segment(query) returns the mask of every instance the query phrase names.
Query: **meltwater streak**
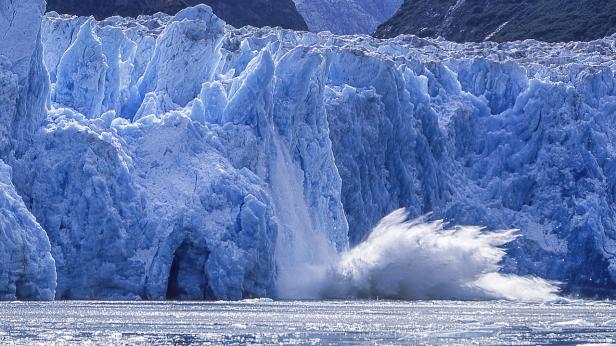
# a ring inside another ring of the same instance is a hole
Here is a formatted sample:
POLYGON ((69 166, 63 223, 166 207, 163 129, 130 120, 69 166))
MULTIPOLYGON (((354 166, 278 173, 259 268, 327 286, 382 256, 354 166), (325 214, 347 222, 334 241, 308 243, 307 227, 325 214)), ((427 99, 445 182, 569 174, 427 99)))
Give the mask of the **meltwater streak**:
MULTIPOLYGON (((444 299, 459 300, 508 300, 528 302, 544 302, 558 299, 556 284, 538 278, 501 274, 499 264, 506 252, 501 247, 516 238, 515 231, 486 232, 480 227, 462 226, 446 229, 442 221, 427 222, 425 218, 408 221, 406 210, 400 209, 385 217, 374 229, 368 239, 350 251, 333 256, 327 248, 317 249, 328 245, 324 239, 313 243, 303 236, 297 237, 293 252, 300 248, 311 249, 313 254, 328 254, 322 258, 312 258, 309 263, 294 263, 282 273, 279 288, 282 298, 308 299, 323 298, 343 299, 366 298, 382 298, 412 300, 444 299)), ((313 241, 318 238, 318 233, 310 232, 313 241)))

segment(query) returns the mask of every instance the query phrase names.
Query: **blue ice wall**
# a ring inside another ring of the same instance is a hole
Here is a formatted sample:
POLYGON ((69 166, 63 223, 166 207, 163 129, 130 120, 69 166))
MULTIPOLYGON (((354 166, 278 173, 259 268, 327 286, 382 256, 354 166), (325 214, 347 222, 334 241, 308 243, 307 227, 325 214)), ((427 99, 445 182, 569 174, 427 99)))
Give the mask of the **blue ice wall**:
POLYGON ((18 2, 8 1, 0 1, 0 169, 0 300, 27 299, 54 299, 56 280, 55 264, 50 251, 50 242, 45 232, 24 204, 21 197, 16 191, 12 181, 11 167, 6 164, 16 161, 31 145, 32 134, 42 125, 47 115, 46 105, 49 98, 49 79, 42 60, 43 48, 40 40, 41 22, 45 5, 44 1, 26 0, 18 2))
POLYGON ((161 14, 132 20, 115 17, 100 22, 50 13, 43 21, 43 58, 51 75, 51 108, 43 127, 32 136, 32 143, 11 163, 15 188, 49 237, 58 275, 57 298, 233 299, 280 294, 279 285, 302 277, 299 263, 310 263, 332 251, 341 252, 361 242, 382 217, 403 206, 414 216, 426 214, 455 223, 519 229, 521 236, 509 245, 504 270, 562 281, 570 292, 609 296, 616 286, 616 225, 614 205, 614 129, 611 119, 615 106, 613 37, 586 43, 545 44, 536 41, 462 44, 405 36, 385 41, 359 36, 340 36, 273 29, 233 28, 225 25, 204 5, 169 16, 161 14))

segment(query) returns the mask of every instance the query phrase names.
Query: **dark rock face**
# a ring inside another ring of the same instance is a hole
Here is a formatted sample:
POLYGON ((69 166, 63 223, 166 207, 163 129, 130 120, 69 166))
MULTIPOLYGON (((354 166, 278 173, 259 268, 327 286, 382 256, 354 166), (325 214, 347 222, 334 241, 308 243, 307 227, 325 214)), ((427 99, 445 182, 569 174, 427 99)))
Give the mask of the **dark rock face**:
POLYGON ((307 26, 303 18, 297 10, 292 0, 111 0, 107 1, 95 0, 47 0, 47 10, 61 13, 88 16, 92 15, 98 19, 102 19, 115 15, 134 17, 143 14, 152 14, 158 12, 163 12, 172 15, 184 8, 202 3, 209 5, 213 9, 215 14, 233 26, 238 27, 249 25, 258 27, 269 26, 279 26, 285 28, 297 30, 307 30, 307 26))
POLYGON ((401 34, 414 34, 421 37, 443 37, 449 40, 460 42, 473 41, 478 42, 486 40, 501 42, 528 39, 534 39, 550 42, 585 41, 601 38, 616 32, 616 1, 594 0, 405 0, 405 2, 393 18, 381 25, 375 34, 376 37, 385 38, 395 37, 401 34))

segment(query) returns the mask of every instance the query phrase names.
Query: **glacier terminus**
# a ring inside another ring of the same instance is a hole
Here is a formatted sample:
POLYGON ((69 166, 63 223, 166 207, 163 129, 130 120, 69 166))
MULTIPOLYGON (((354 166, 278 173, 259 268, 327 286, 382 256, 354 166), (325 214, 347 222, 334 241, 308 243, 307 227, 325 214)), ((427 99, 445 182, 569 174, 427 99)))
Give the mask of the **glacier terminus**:
POLYGON ((505 284, 534 285, 551 297, 557 284, 566 295, 615 297, 616 283, 616 36, 589 42, 547 43, 532 40, 504 43, 457 43, 408 35, 382 41, 365 35, 339 36, 328 32, 314 33, 274 28, 232 27, 214 15, 206 4, 188 8, 171 17, 162 13, 134 18, 111 17, 105 20, 48 13, 42 0, 0 1, 0 299, 232 300, 261 297, 300 298, 383 297, 409 299, 470 298, 525 299, 502 290, 505 284), (383 258, 397 259, 408 271, 384 262, 383 258), (440 271, 452 262, 473 264, 440 271), (320 284, 332 278, 346 287, 320 284))

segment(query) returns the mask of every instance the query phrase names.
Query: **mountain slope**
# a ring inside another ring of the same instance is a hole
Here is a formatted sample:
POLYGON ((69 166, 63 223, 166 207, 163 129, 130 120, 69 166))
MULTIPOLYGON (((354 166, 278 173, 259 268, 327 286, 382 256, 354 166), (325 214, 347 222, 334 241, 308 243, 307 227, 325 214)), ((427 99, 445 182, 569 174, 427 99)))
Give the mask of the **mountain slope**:
POLYGON ((152 14, 158 12, 164 12, 172 15, 184 8, 202 3, 209 5, 219 17, 235 27, 242 27, 248 25, 259 27, 270 26, 278 26, 289 29, 300 30, 306 30, 307 26, 302 17, 297 11, 292 0, 135 0, 131 1, 115 0, 102 2, 97 0, 47 0, 47 10, 62 13, 84 16, 92 15, 99 19, 105 18, 116 15, 135 17, 142 14, 152 14))
POLYGON ((330 31, 336 34, 370 34, 374 32, 379 25, 391 17, 400 7, 402 0, 295 0, 298 10, 302 15, 306 21, 310 30, 314 32, 323 31, 330 31))
POLYGON ((525 0, 521 1, 503 0, 406 0, 399 10, 393 17, 378 28, 375 37, 388 38, 404 34, 414 34, 421 37, 443 37, 449 40, 460 42, 470 41, 477 42, 488 40, 500 42, 527 39, 534 39, 550 42, 585 41, 601 38, 616 32, 616 2, 596 0, 541 0, 535 1, 525 0))

